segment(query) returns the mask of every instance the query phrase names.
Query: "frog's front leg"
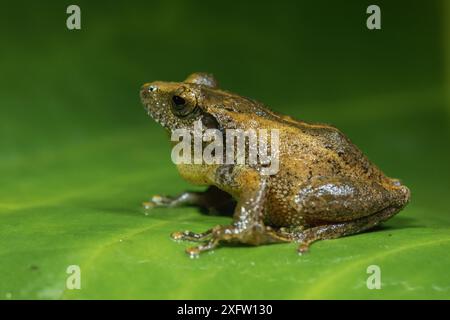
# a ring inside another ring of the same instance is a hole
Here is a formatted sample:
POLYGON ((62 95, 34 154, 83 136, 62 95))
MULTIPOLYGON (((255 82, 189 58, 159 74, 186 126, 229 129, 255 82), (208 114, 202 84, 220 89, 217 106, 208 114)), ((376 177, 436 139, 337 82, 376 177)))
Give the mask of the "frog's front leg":
POLYGON ((191 191, 184 192, 176 196, 166 196, 156 195, 151 198, 150 201, 143 203, 144 209, 149 210, 158 207, 169 207, 192 206, 197 206, 204 210, 210 214, 224 214, 231 213, 235 206, 235 202, 230 195, 214 186, 210 186, 205 192, 189 192, 191 191))
MULTIPOLYGON (((269 227, 264 225, 263 221, 265 210, 265 202, 268 185, 267 176, 261 176, 255 169, 242 169, 227 171, 228 176, 219 178, 219 183, 233 184, 244 189, 240 195, 240 199, 236 207, 233 219, 233 223, 229 225, 219 225, 209 230, 194 240, 208 240, 202 245, 189 248, 185 251, 192 256, 196 256, 201 252, 213 249, 221 242, 249 244, 250 245, 257 245, 280 242, 288 242, 293 240, 283 236, 278 232, 269 227)), ((186 231, 186 232, 173 234, 173 238, 185 240, 193 240, 191 235, 197 235, 186 231)))

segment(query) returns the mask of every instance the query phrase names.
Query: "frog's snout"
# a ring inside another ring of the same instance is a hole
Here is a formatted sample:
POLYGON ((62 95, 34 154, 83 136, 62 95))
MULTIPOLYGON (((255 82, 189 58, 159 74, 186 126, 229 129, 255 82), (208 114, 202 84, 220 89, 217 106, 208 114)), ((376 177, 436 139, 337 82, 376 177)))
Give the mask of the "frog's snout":
POLYGON ((143 85, 142 84, 140 91, 140 95, 142 102, 148 101, 148 100, 152 95, 152 93, 156 92, 158 88, 157 87, 157 86, 151 83, 147 83, 143 85))

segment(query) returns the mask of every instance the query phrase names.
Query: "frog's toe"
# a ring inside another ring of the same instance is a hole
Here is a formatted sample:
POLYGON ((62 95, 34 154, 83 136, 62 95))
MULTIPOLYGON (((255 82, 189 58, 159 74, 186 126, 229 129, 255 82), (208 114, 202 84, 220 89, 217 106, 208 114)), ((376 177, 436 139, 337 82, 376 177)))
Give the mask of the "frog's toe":
POLYGON ((198 247, 190 247, 185 250, 185 251, 190 257, 191 258, 198 258, 200 253, 200 251, 198 247))
POLYGON ((309 243, 300 243, 297 249, 298 254, 301 255, 305 254, 305 253, 309 252, 309 243))
POLYGON ((214 249, 219 244, 219 240, 213 238, 205 244, 194 247, 190 247, 186 249, 186 253, 192 258, 197 258, 200 254, 200 253, 214 249))
POLYGON ((177 241, 203 241, 209 239, 212 234, 212 229, 210 229, 202 233, 197 233, 189 231, 178 232, 174 232, 171 234, 171 238, 177 241))
POLYGON ((170 197, 158 195, 154 195, 149 201, 146 201, 142 203, 143 208, 146 210, 150 210, 156 207, 168 207, 172 205, 174 200, 170 197))
POLYGON ((173 202, 173 198, 171 197, 159 195, 155 195, 152 197, 150 202, 154 203, 155 206, 163 207, 170 206, 173 202))
POLYGON ((150 210, 154 208, 155 206, 155 204, 154 203, 150 201, 145 201, 147 202, 142 202, 142 207, 146 210, 150 210))

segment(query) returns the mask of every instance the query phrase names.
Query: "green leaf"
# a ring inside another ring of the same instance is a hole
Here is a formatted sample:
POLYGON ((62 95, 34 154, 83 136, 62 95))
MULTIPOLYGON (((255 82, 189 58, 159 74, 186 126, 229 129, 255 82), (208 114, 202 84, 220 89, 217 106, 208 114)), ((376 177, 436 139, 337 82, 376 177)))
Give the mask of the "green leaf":
MULTIPOLYGON (((177 176, 176 170, 170 161, 167 137, 156 126, 125 130, 102 137, 97 136, 85 142, 51 146, 46 151, 32 150, 25 161, 2 162, 8 169, 3 175, 9 186, 2 189, 0 205, 0 293, 2 298, 84 299, 89 298, 131 298, 172 299, 194 298, 228 299, 375 298, 448 298, 450 289, 449 266, 450 233, 449 218, 437 202, 427 201, 426 188, 412 185, 412 202, 405 210, 376 230, 353 236, 315 243, 307 255, 297 256, 295 244, 280 244, 256 247, 226 246, 205 254, 198 259, 191 259, 183 252, 188 243, 178 243, 170 239, 169 234, 174 231, 189 229, 201 232, 214 225, 228 223, 230 218, 201 215, 196 208, 156 209, 145 215, 140 208, 141 201, 156 193, 173 194, 190 187, 177 176), (369 290, 365 284, 369 275, 366 271, 369 265, 378 265, 381 269, 382 290, 369 290), (81 269, 81 290, 66 289, 67 269, 68 265, 78 265, 81 269)), ((393 158, 394 162, 403 163, 406 171, 414 169, 403 159, 393 158)))
POLYGON ((449 106, 444 88, 442 44, 440 6, 424 2, 405 14, 405 5, 387 1, 382 4, 383 24, 379 33, 365 30, 365 7, 350 2, 322 5, 299 1, 258 4, 243 1, 230 7, 228 2, 206 2, 198 6, 181 1, 140 4, 117 2, 108 4, 81 1, 82 30, 67 31, 64 4, 27 3, 27 8, 8 6, 8 19, 0 19, 0 35, 3 40, 0 65, 0 299, 307 299, 325 298, 340 299, 450 299, 450 216, 448 206, 450 190, 449 106), (412 190, 412 201, 404 210, 377 229, 347 237, 314 243, 308 255, 296 255, 296 244, 278 244, 255 247, 226 245, 192 260, 183 251, 191 243, 177 243, 169 238, 171 232, 189 229, 200 232, 218 224, 229 224, 230 218, 206 216, 194 208, 156 209, 146 216, 139 205, 153 194, 173 195, 187 189, 197 189, 182 180, 171 162, 169 139, 160 127, 146 117, 137 94, 143 82, 156 80, 179 81, 195 70, 215 73, 222 88, 261 100, 280 112, 308 121, 331 123, 347 134, 366 154, 390 176, 400 178, 412 190), (81 289, 67 289, 68 267, 76 264, 81 269, 81 289), (380 266, 382 289, 367 289, 368 266, 380 266))

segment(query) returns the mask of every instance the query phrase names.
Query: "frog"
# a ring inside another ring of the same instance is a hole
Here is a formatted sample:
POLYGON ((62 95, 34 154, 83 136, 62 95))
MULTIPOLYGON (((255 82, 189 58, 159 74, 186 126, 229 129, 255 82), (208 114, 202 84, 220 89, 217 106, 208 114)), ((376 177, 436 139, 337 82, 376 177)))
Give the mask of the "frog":
POLYGON ((222 214, 232 217, 229 224, 218 225, 200 233, 187 230, 172 232, 171 237, 178 241, 198 242, 195 246, 187 247, 186 253, 193 257, 224 245, 256 246, 277 243, 297 243, 297 251, 300 255, 308 252, 311 244, 319 240, 334 239, 359 233, 373 228, 393 217, 410 202, 410 190, 397 179, 388 177, 343 133, 332 125, 305 121, 276 112, 261 102, 221 89, 215 77, 208 73, 198 72, 190 75, 182 82, 156 81, 143 84, 140 89, 140 98, 145 110, 151 118, 164 128, 169 134, 177 129, 193 130, 195 123, 201 122, 205 128, 213 128, 223 132, 229 129, 276 129, 279 133, 279 147, 278 151, 279 167, 275 174, 261 174, 264 164, 234 163, 179 163, 176 167, 181 177, 193 185, 204 186, 204 191, 186 191, 174 196, 155 195, 143 203, 146 210, 162 207, 170 208, 193 205, 210 214, 222 214))

